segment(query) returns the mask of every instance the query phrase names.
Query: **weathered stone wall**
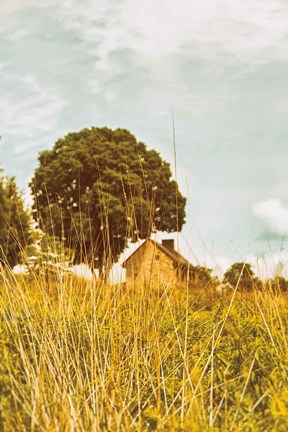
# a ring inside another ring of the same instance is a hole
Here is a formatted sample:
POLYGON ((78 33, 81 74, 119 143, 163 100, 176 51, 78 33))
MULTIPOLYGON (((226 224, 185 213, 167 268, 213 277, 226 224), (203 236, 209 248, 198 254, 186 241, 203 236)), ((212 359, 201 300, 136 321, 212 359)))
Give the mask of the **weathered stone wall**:
POLYGON ((144 287, 154 288, 174 286, 176 282, 176 272, 173 265, 173 260, 170 258, 163 252, 151 241, 146 241, 134 254, 128 261, 126 265, 126 282, 129 287, 144 287))

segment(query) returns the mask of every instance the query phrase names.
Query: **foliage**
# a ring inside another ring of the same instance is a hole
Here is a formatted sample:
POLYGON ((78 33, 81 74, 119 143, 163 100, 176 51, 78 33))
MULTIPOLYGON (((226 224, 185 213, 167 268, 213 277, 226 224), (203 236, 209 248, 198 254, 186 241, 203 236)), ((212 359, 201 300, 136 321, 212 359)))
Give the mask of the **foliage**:
POLYGON ((218 278, 212 275, 212 269, 199 265, 196 265, 193 270, 195 275, 195 279, 192 285, 197 287, 200 288, 210 288, 216 284, 216 286, 219 282, 218 278))
POLYGON ((70 133, 65 137, 57 141, 52 150, 42 152, 39 157, 39 165, 30 184, 34 198, 34 205, 41 228, 51 236, 56 236, 69 247, 75 250, 75 261, 79 262, 87 260, 91 263, 97 261, 100 269, 109 261, 115 262, 126 245, 128 239, 135 241, 139 238, 148 238, 153 230, 160 230, 169 232, 180 231, 185 221, 185 206, 186 200, 181 194, 175 181, 171 179, 171 171, 168 163, 164 161, 155 150, 148 150, 145 144, 136 141, 135 137, 125 129, 91 128, 75 133, 70 133))
POLYGON ((4 266, 9 265, 12 267, 16 265, 19 261, 21 252, 27 245, 31 243, 30 220, 30 216, 26 210, 25 212, 23 199, 17 188, 14 178, 4 178, 2 173, 0 170, 0 261, 4 266))
POLYGON ((269 279, 267 283, 267 284, 273 292, 284 292, 288 291, 288 281, 282 276, 276 276, 272 279, 269 279))
POLYGON ((252 291, 254 287, 258 287, 262 284, 255 275, 253 270, 251 264, 243 262, 235 263, 228 269, 224 275, 224 280, 230 284, 234 287, 238 286, 238 291, 252 291))

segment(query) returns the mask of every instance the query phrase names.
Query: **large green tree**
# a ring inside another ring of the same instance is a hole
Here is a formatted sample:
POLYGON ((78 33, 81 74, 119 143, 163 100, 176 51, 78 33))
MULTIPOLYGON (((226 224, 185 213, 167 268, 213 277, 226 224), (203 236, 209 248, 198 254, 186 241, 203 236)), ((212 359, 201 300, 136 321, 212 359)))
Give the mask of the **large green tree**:
POLYGON ((131 133, 125 129, 93 128, 71 133, 56 142, 52 150, 40 152, 39 165, 30 184, 34 198, 35 215, 42 229, 50 235, 58 237, 66 246, 75 250, 76 261, 80 262, 85 260, 101 269, 105 268, 108 262, 115 262, 125 247, 128 239, 134 241, 148 237, 154 231, 158 230, 170 232, 181 230, 185 220, 185 208, 186 200, 180 193, 176 182, 172 180, 170 167, 155 150, 148 150, 145 144, 137 141, 131 133))
POLYGON ((30 224, 30 217, 24 207, 24 202, 22 197, 18 190, 14 178, 5 178, 2 171, 0 171, 0 262, 5 265, 8 265, 12 267, 20 261, 21 253, 31 241, 30 224))

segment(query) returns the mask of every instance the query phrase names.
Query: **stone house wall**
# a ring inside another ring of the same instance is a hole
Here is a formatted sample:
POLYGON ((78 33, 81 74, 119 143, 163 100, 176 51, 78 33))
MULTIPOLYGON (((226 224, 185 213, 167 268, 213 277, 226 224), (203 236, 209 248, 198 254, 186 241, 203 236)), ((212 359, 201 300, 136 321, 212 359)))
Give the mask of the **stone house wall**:
POLYGON ((151 241, 147 241, 126 261, 126 284, 130 287, 144 287, 154 288, 174 286, 177 280, 177 272, 174 267, 173 260, 161 250, 151 241))

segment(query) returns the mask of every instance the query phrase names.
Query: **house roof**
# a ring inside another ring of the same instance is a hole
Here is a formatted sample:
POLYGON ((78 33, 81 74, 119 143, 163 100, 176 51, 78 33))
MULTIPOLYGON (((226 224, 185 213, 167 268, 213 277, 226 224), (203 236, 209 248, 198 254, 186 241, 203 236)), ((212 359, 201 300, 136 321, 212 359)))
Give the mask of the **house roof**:
POLYGON ((151 242, 153 245, 164 253, 177 265, 193 268, 194 266, 179 253, 177 251, 169 249, 162 244, 157 242, 156 241, 149 238, 148 238, 122 263, 122 267, 126 267, 126 263, 148 242, 151 242))

